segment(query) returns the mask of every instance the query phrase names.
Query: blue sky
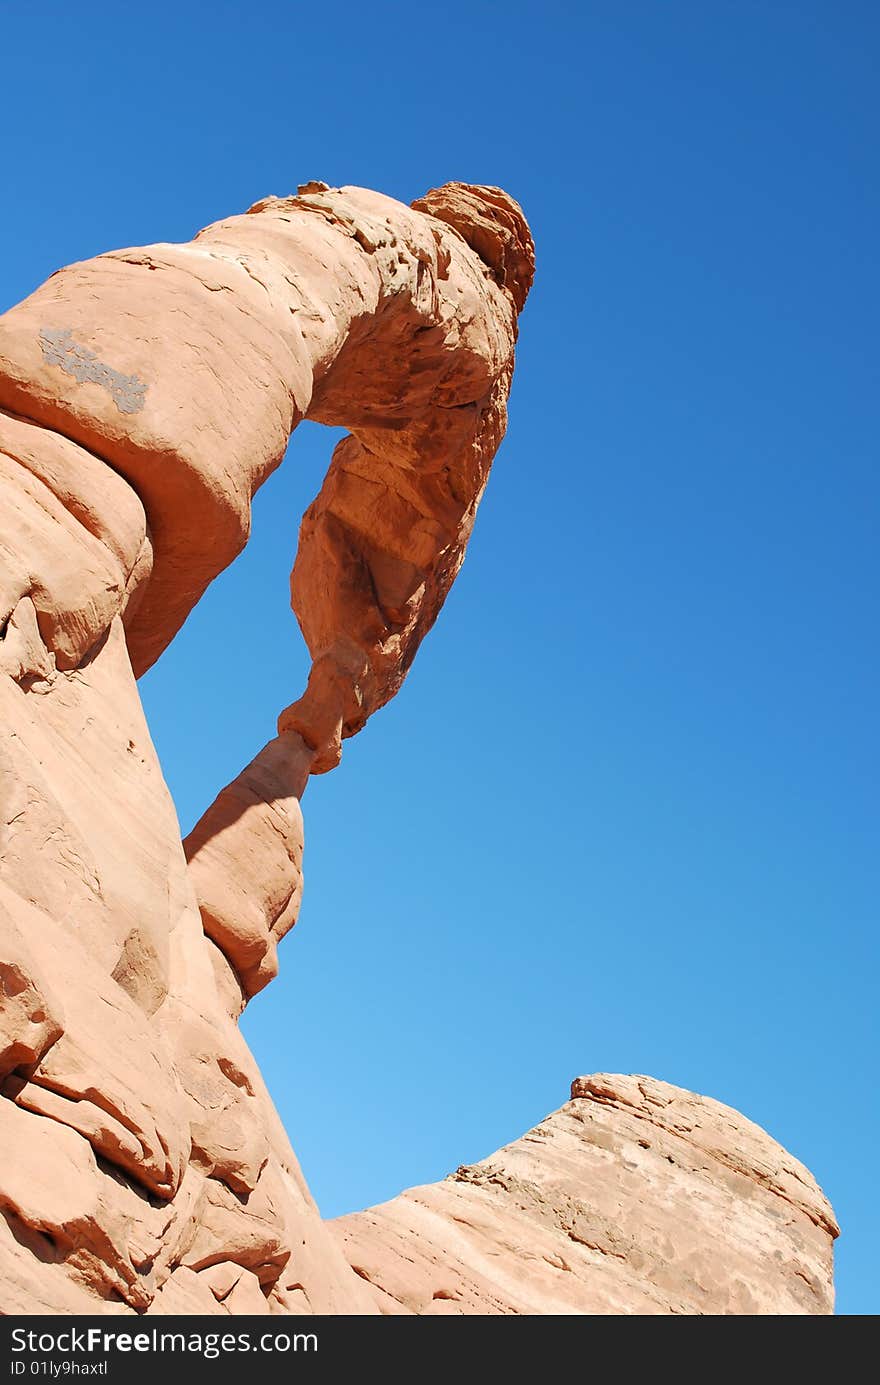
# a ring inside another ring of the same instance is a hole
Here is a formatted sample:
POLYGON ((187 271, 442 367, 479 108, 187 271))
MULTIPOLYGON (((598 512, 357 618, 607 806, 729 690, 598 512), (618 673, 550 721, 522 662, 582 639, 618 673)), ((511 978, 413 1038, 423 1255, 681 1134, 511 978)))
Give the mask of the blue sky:
MULTIPOLYGON (((21 298, 58 265, 114 247, 190 237, 201 225, 312 178, 371 186, 407 201, 450 178, 501 184, 522 201, 537 240, 537 281, 524 316, 510 422, 462 574, 402 693, 306 793, 306 899, 276 982, 251 1006, 244 1023, 321 1208, 332 1215, 383 1199, 496 1149, 564 1101, 573 1075, 600 1070, 644 1072, 727 1101, 764 1126, 816 1172, 845 1228, 836 1257, 839 1312, 878 1312, 876 1163, 877 685, 877 68, 880 13, 873 4, 773 3, 365 5, 59 3, 1 5, 6 60, 0 101, 3 190, 0 309, 21 298)), ((251 548, 213 587, 170 652, 141 684, 148 715, 184 829, 273 732, 276 713, 300 692, 308 666, 286 588, 300 513, 319 485, 334 439, 305 426, 257 502, 251 548)))

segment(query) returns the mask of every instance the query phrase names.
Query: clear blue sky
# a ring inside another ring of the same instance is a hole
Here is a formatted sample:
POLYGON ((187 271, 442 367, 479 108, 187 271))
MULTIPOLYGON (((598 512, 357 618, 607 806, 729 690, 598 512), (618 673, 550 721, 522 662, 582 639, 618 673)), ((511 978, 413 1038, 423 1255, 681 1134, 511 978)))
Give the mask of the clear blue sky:
MULTIPOLYGON (((766 1127, 818 1175, 845 1229, 837 1250, 840 1312, 878 1311, 877 881, 878 123, 879 8, 873 4, 727 2, 445 5, 232 3, 26 4, 0 4, 5 61, 0 108, 3 205, 0 308, 22 297, 60 264, 118 246, 189 237, 205 223, 311 178, 372 186, 407 201, 449 178, 500 184, 522 200, 538 243, 538 279, 524 316, 510 422, 462 575, 403 692, 305 795, 307 892, 299 926, 282 949, 282 973, 244 1020, 317 1199, 328 1215, 378 1201, 492 1151, 564 1101, 573 1075, 598 1070, 645 1072, 727 1101, 766 1127)), ((321 479, 333 439, 309 426, 257 502, 251 549, 214 587, 142 691, 184 829, 273 732, 275 716, 303 687, 307 659, 286 596, 299 516, 321 479)))

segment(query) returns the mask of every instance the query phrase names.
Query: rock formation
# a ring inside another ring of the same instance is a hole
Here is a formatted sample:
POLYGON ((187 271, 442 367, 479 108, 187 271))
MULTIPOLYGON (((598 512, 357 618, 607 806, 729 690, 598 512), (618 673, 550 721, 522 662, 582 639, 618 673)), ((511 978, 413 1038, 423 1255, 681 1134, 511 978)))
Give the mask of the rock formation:
POLYGON ((351 1265, 372 1288, 379 1310, 391 1314, 737 1314, 827 1314, 833 1309, 832 1244, 837 1228, 831 1208, 808 1171, 759 1128, 726 1106, 649 1078, 599 1074, 574 1081, 570 1101, 518 1140, 477 1164, 460 1168, 440 1184, 412 1189, 387 1203, 333 1223, 351 1265))
MULTIPOLYGON (((533 245, 520 208, 498 189, 450 184, 408 207, 369 191, 313 183, 201 231, 191 243, 112 252, 62 270, 0 320, 0 1145, 0 1309, 8 1313, 377 1313, 393 1302, 421 1310, 423 1292, 397 1293, 391 1255, 368 1283, 342 1252, 365 1233, 356 1218, 339 1231, 322 1223, 236 1021, 244 1005, 277 971, 277 944, 295 922, 301 893, 302 795, 309 777, 339 763, 342 742, 398 690, 458 571, 504 425, 518 319, 533 276, 533 245), (162 653, 208 585, 247 542, 252 494, 280 462, 292 431, 303 417, 347 427, 320 493, 304 517, 291 583, 292 603, 313 659, 307 689, 280 716, 276 735, 220 794, 183 844, 134 681, 162 653)), ((764 1262, 754 1300, 769 1311, 794 1301, 787 1270, 774 1281, 764 1262)), ((460 1299, 474 1311, 508 1298, 485 1286, 460 1299)), ((815 1244, 816 1305, 828 1304, 828 1280, 815 1244)), ((624 1289, 609 1286, 579 1303, 627 1302, 624 1289)), ((558 1198, 533 1233, 552 1238, 558 1198)), ((745 1312, 749 1297, 730 1289, 725 1306, 745 1312)), ((634 1284, 629 1304, 664 1301, 634 1284)), ((744 1173, 739 1190, 754 1197, 755 1178, 744 1173)), ((676 1281, 668 1295, 697 1304, 676 1281)), ((711 1284, 704 1312, 724 1298, 711 1284)), ((586 1196, 578 1173, 570 1196, 586 1196)))

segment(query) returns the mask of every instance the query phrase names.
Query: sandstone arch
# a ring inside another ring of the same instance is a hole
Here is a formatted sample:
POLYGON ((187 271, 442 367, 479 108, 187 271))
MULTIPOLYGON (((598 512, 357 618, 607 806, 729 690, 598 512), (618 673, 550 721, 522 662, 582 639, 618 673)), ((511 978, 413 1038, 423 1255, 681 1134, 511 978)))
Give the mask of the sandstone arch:
POLYGON ((343 742, 397 691, 456 576, 504 426, 518 320, 534 273, 533 242, 519 206, 499 189, 450 184, 407 207, 373 192, 313 183, 202 230, 191 243, 115 251, 60 271, 0 320, 0 1230, 0 1311, 8 1313, 829 1312, 833 1214, 806 1170, 736 1113, 644 1078, 581 1078, 569 1106, 490 1160, 328 1229, 321 1221, 236 1020, 244 1004, 277 970, 276 944, 295 922, 301 890, 302 796, 309 777, 337 764, 343 742), (302 526, 291 598, 313 660, 307 689, 280 714, 277 732, 182 841, 134 682, 162 653, 210 582, 247 542, 252 494, 281 461, 291 432, 303 417, 349 428, 302 526), (699 1232, 684 1224, 688 1198, 700 1202, 699 1232), (735 1235, 730 1214, 749 1204, 735 1235))

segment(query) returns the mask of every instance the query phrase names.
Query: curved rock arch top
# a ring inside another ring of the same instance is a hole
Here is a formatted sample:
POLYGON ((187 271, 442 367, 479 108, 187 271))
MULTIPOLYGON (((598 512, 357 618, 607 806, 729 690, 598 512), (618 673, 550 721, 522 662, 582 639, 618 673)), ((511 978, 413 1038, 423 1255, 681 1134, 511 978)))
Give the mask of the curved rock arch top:
MULTIPOLYGON (((243 214, 206 227, 192 242, 117 251, 65 268, 0 320, 0 408, 49 428, 104 461, 131 484, 147 512, 147 541, 129 578, 124 622, 134 671, 139 677, 167 646, 212 578, 241 550, 249 535, 251 498, 283 458, 291 433, 303 417, 348 428, 353 435, 337 448, 324 487, 305 518, 292 585, 293 604, 315 661, 320 697, 313 690, 285 715, 284 727, 299 729, 316 752, 316 772, 338 760, 338 743, 395 691, 457 570, 494 453, 504 432, 517 319, 532 279, 534 256, 527 225, 518 204, 497 189, 447 185, 408 208, 375 192, 311 183, 294 197, 265 199, 243 214)), ((100 623, 82 620, 71 656, 83 657, 100 623)))
MULTIPOLYGON (((248 541, 252 495, 282 460, 294 427, 304 418, 351 429, 335 451, 321 491, 304 516, 291 584, 292 604, 313 659, 308 687, 279 717, 278 735, 207 812, 185 844, 206 927, 249 995, 274 973, 276 940, 295 922, 300 889, 301 829, 298 802, 308 777, 338 764, 342 742, 395 694, 460 567, 489 468, 505 429, 518 317, 532 281, 535 251, 519 205, 499 189, 450 184, 407 206, 368 190, 309 183, 291 197, 271 198, 201 231, 192 242, 115 251, 60 271, 0 321, 0 441, 26 419, 71 451, 64 487, 53 493, 73 513, 82 508, 73 444, 129 483, 145 512, 138 541, 125 551, 114 506, 103 505, 97 537, 123 555, 115 602, 78 583, 64 600, 23 561, 19 599, 33 599, 58 667, 75 667, 120 614, 134 673, 139 676, 160 656, 208 585, 248 541), (248 857, 260 860, 259 878, 240 866, 248 857)), ((16 436, 4 444, 11 458, 36 444, 16 436)))

